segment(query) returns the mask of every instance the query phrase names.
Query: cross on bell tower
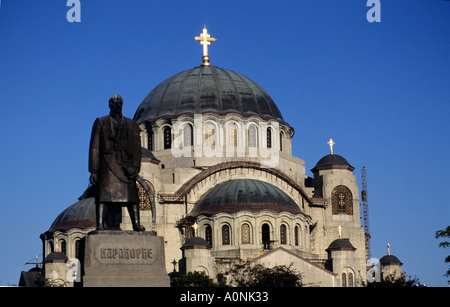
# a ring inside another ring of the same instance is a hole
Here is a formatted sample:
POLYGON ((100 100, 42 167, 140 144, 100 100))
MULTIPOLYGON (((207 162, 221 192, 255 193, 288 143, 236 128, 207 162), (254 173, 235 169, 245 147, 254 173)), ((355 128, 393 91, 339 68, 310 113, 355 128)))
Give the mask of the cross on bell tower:
POLYGON ((210 65, 210 59, 208 55, 208 47, 211 43, 216 41, 216 38, 214 38, 210 37, 210 34, 208 34, 206 27, 204 27, 203 32, 198 36, 197 36, 193 38, 197 41, 200 41, 201 45, 203 45, 203 55, 202 59, 203 65, 208 66, 210 65))
POLYGON ((340 224, 337 229, 338 230, 339 238, 340 239, 342 239, 342 231, 343 229, 340 224))
POLYGON ((334 154, 333 149, 333 145, 336 143, 330 138, 329 142, 327 143, 330 147, 330 154, 332 155, 334 154))
POLYGON ((192 227, 194 230, 194 237, 197 237, 198 233, 198 231, 199 225, 195 222, 193 226, 192 227))

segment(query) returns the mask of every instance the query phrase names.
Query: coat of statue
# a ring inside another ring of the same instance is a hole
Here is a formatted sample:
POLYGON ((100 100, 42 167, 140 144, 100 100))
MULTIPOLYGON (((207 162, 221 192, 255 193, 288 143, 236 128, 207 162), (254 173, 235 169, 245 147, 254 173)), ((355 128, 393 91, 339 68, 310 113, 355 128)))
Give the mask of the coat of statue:
POLYGON ((91 174, 91 182, 95 187, 96 195, 97 217, 97 229, 112 228, 118 228, 118 218, 112 217, 116 214, 121 215, 117 211, 123 206, 127 206, 131 219, 134 230, 144 230, 140 223, 138 189, 136 183, 136 178, 139 173, 142 153, 141 151, 140 132, 137 123, 133 120, 122 116, 122 109, 123 101, 120 96, 116 95, 110 99, 109 104, 111 111, 109 116, 97 118, 94 124, 90 143, 89 160, 89 170, 91 174))

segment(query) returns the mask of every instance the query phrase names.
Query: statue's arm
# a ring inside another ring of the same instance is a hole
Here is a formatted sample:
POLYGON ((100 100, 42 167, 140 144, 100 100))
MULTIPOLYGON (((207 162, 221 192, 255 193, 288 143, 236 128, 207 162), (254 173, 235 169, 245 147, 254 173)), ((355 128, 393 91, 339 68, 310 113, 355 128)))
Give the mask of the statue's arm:
POLYGON ((96 177, 99 169, 100 153, 100 137, 101 125, 99 119, 97 119, 94 123, 91 136, 89 152, 89 171, 91 174, 91 183, 95 184, 97 178, 96 177))
POLYGON ((141 164, 142 152, 141 143, 140 130, 137 124, 135 122, 133 126, 134 131, 133 135, 135 136, 133 140, 133 166, 137 169, 137 173, 139 173, 141 164))

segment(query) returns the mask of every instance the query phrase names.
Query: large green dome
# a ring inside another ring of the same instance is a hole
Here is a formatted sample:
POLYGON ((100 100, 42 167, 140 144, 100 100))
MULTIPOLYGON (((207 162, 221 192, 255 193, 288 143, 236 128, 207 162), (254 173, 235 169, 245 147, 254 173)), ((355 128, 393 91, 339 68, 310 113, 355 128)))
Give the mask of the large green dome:
POLYGON ((264 210, 275 212, 288 212, 296 214, 301 213, 300 208, 292 198, 280 189, 268 183, 262 181, 251 179, 235 179, 220 184, 213 188, 199 200, 189 215, 196 216, 203 214, 207 215, 211 215, 224 212, 233 213, 244 211, 258 212, 264 210))
POLYGON ((266 91, 253 81, 241 74, 225 69, 212 66, 203 65, 176 74, 162 82, 153 89, 142 102, 136 112, 134 118, 138 123, 154 120, 163 117, 175 117, 184 114, 201 114, 210 112, 222 115, 230 113, 237 113, 246 116, 256 115, 261 117, 282 121, 282 115, 273 100, 266 91))
POLYGON ((67 208, 62 212, 57 217, 52 224, 47 232, 53 232, 57 230, 64 231, 74 228, 78 228, 85 229, 96 227, 95 199, 91 197, 80 200, 67 208))

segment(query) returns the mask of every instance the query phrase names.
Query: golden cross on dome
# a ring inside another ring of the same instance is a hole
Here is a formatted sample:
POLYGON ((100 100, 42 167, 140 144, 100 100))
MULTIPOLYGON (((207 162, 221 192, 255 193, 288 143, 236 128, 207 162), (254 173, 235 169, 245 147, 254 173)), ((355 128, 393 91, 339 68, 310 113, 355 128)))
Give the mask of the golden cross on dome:
POLYGON ((196 222, 195 222, 193 226, 192 227, 194 230, 194 237, 197 237, 197 233, 199 226, 196 222))
POLYGON ((388 250, 388 255, 390 255, 390 245, 388 242, 387 246, 388 250))
POLYGON ((202 59, 203 65, 209 66, 210 64, 210 59, 208 55, 208 47, 211 43, 216 41, 216 38, 211 38, 207 31, 206 27, 204 27, 203 32, 198 36, 197 36, 193 38, 197 41, 200 41, 201 45, 203 45, 203 57, 202 59))
POLYGON ((342 231, 343 229, 340 224, 338 228, 337 228, 339 235, 339 239, 342 239, 342 231))
POLYGON ((327 143, 330 147, 330 154, 334 155, 332 154, 334 154, 333 151, 333 145, 336 143, 330 138, 329 142, 327 143))

